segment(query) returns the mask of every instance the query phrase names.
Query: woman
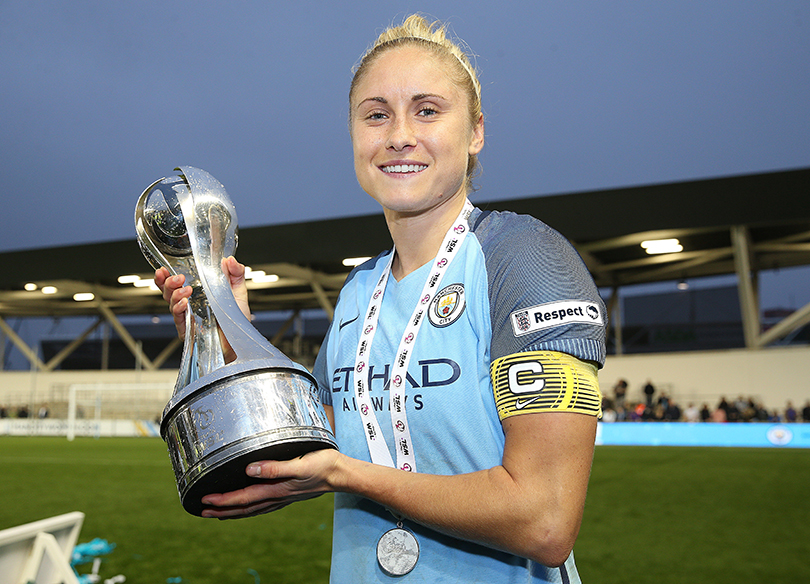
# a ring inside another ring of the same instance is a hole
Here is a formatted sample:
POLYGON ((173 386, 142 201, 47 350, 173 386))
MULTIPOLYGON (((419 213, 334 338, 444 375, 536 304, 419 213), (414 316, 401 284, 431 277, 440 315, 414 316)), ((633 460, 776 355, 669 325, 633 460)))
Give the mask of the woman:
MULTIPOLYGON (((206 517, 231 518, 263 513, 324 492, 335 492, 332 582, 385 582, 397 578, 413 582, 579 582, 571 551, 582 519, 600 401, 595 369, 604 362, 604 307, 590 276, 573 248, 556 232, 531 217, 475 210, 466 198, 484 139, 479 81, 468 58, 437 25, 413 15, 400 26, 385 31, 358 65, 350 91, 350 128, 356 174, 361 187, 381 204, 395 247, 352 271, 344 286, 314 371, 341 450, 316 451, 294 461, 267 461, 249 465, 247 474, 269 480, 237 492, 205 496, 206 517)), ((190 289, 161 269, 156 276, 180 329, 190 289)), ((243 267, 230 257, 225 265, 243 309, 247 312, 243 267)))

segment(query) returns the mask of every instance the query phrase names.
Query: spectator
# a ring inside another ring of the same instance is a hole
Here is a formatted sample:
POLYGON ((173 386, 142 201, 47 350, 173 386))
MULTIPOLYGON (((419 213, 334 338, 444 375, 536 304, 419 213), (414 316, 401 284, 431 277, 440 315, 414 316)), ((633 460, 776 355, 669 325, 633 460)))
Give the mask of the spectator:
POLYGON ((646 405, 651 408, 653 404, 653 396, 655 392, 655 387, 652 385, 651 380, 648 379, 643 391, 646 397, 646 405))
POLYGON ((623 408, 625 404, 626 394, 628 386, 628 382, 624 379, 619 379, 613 389, 615 398, 615 405, 617 408, 621 407, 623 408))
POLYGON ((680 408, 674 400, 670 399, 668 401, 668 405, 665 410, 665 420, 670 421, 676 422, 681 420, 682 413, 680 408))
POLYGON ((789 399, 786 404, 785 417, 785 421, 789 423, 797 423, 797 412, 793 406, 791 401, 789 399))
POLYGON ((758 422, 768 422, 769 415, 763 404, 760 402, 755 402, 755 415, 754 419, 758 422))
POLYGON ((627 416, 627 420, 634 422, 641 421, 645 408, 644 404, 639 403, 628 409, 627 416))
POLYGON ((685 422, 691 423, 695 423, 701 421, 701 414, 697 407, 691 401, 686 408, 683 413, 683 418, 685 422))
POLYGON ((725 397, 726 396, 722 396, 720 401, 717 406, 717 408, 719 408, 723 410, 727 414, 730 406, 725 397))
POLYGON ((734 402, 730 402, 723 396, 719 404, 718 405, 718 409, 722 409, 725 414, 725 421, 730 422, 735 422, 739 421, 739 411, 736 407, 734 402))
POLYGON ((756 408, 752 397, 746 401, 742 401, 741 417, 743 422, 750 422, 756 418, 756 408))
POLYGON ((802 410, 802 420, 806 423, 810 423, 810 400, 805 401, 805 405, 802 410))
POLYGON ((725 409, 719 405, 712 414, 711 421, 717 423, 727 423, 727 414, 725 409))
POLYGON ((700 411, 700 420, 703 422, 707 422, 711 421, 712 414, 709 408, 707 403, 704 402, 700 411))

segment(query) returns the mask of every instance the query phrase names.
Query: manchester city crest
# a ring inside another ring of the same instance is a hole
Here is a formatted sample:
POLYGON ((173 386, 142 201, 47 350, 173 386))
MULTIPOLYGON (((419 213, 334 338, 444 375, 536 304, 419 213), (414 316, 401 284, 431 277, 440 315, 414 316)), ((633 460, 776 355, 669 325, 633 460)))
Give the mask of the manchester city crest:
POLYGON ((453 284, 444 288, 438 292, 432 301, 428 314, 431 324, 437 327, 444 327, 449 325, 459 318, 464 311, 466 304, 463 284, 453 284))

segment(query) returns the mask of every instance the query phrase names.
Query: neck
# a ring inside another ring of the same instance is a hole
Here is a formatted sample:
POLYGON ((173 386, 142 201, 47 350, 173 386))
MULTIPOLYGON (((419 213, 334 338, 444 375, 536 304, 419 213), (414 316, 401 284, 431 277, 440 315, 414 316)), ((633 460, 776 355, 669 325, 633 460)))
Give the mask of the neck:
POLYGON ((466 196, 460 196, 452 199, 425 212, 414 214, 402 213, 386 209, 384 212, 387 224, 396 248, 396 254, 392 267, 392 275, 398 281, 432 260, 437 254, 447 231, 458 216, 466 200, 466 196))

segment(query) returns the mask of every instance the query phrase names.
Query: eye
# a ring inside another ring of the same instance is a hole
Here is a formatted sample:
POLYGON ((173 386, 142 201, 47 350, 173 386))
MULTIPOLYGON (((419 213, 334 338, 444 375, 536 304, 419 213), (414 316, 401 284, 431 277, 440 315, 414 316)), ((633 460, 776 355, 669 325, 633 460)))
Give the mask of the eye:
POLYGON ((378 111, 373 111, 368 113, 364 118, 371 121, 377 121, 386 119, 387 115, 386 113, 378 111))
POLYGON ((437 114, 438 113, 436 109, 430 106, 423 106, 418 110, 418 115, 424 117, 429 117, 437 114))

